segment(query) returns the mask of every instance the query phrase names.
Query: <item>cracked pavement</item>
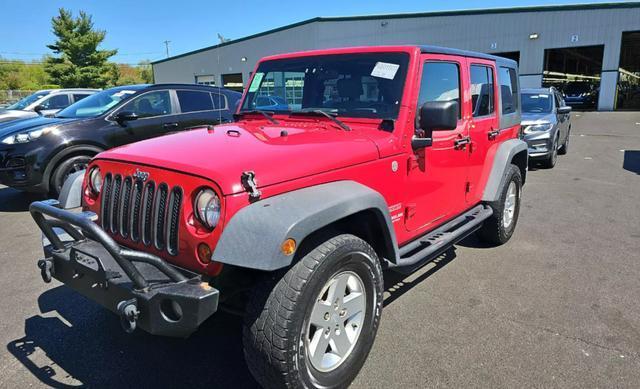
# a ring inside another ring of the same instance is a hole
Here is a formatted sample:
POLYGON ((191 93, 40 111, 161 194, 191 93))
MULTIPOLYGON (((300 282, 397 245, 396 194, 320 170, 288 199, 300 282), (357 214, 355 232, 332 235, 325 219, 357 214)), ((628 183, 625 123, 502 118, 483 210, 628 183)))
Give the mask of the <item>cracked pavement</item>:
MULTIPOLYGON (((407 277, 385 272, 386 296, 382 321, 373 350, 352 387, 554 387, 563 388, 602 387, 635 388, 640 387, 640 161, 640 113, 574 112, 570 150, 551 171, 534 167, 529 171, 517 231, 509 243, 499 248, 483 248, 475 238, 469 238, 426 267, 407 277)), ((207 321, 200 330, 187 340, 152 337, 139 331, 130 336, 123 333, 115 316, 56 283, 44 285, 35 264, 41 254, 38 231, 25 209, 35 197, 0 187, 0 286, 3 291, 0 308, 0 387, 46 386, 193 387, 255 387, 243 361, 240 339, 240 319, 223 313, 207 321)))

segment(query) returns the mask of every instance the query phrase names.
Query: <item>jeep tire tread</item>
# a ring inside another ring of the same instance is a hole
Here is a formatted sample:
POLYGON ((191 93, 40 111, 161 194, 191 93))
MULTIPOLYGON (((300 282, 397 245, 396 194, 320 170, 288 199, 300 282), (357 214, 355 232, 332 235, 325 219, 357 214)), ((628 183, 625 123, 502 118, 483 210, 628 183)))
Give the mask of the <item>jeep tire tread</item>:
POLYGON ((483 241, 492 245, 500 245, 506 243, 511 237, 515 229, 517 222, 519 213, 522 185, 522 181, 520 169, 516 165, 510 164, 503 177, 504 184, 501 189, 500 197, 495 201, 486 203, 494 210, 492 216, 485 220, 482 227, 477 232, 478 237, 483 241), (509 224, 505 227, 505 212, 507 212, 506 202, 508 201, 509 191, 512 182, 515 186, 515 202, 511 220, 509 224))
POLYGON ((260 284, 253 289, 248 299, 243 330, 243 341, 245 358, 249 369, 256 380, 265 388, 292 388, 315 387, 336 388, 348 386, 358 373, 365 361, 373 344, 382 311, 383 281, 379 260, 373 248, 363 240, 353 235, 344 234, 325 239, 321 239, 322 243, 313 248, 289 269, 269 274, 260 284), (329 282, 345 273, 356 275, 362 283, 366 303, 361 328, 349 352, 334 369, 323 372, 316 369, 307 355, 307 335, 312 331, 309 327, 311 312, 323 295, 329 282))

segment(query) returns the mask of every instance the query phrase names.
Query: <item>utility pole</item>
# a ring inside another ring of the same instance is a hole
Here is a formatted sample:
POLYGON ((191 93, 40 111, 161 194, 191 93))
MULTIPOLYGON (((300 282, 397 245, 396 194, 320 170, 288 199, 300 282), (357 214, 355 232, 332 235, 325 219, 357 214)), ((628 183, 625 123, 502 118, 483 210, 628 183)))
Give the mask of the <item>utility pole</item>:
POLYGON ((169 55, 169 43, 172 41, 166 40, 164 42, 166 49, 166 56, 168 59, 169 55))

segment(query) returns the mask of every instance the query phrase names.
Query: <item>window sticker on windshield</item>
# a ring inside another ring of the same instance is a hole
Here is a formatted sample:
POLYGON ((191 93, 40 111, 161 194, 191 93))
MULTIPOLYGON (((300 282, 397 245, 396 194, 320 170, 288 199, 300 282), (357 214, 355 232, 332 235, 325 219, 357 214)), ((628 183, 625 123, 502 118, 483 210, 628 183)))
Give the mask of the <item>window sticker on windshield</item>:
POLYGON ((253 79, 249 88, 249 92, 256 92, 258 89, 265 74, 261 72, 257 72, 259 73, 256 73, 253 79))
POLYGON ((399 65, 390 63, 382 62, 377 62, 372 71, 371 72, 371 76, 393 80, 399 68, 399 65))
POLYGON ((120 91, 119 91, 112 96, 117 97, 121 97, 125 95, 135 94, 134 93, 136 92, 132 90, 122 90, 120 91))

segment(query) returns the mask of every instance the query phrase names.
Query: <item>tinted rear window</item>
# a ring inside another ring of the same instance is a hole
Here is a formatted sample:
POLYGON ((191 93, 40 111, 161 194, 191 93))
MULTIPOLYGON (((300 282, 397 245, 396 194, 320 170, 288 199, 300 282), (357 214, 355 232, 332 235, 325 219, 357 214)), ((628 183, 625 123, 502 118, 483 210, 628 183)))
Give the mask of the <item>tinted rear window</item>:
POLYGON ((213 110, 213 105, 211 96, 209 92, 178 90, 177 93, 178 99, 181 109, 183 113, 209 110, 213 110))

